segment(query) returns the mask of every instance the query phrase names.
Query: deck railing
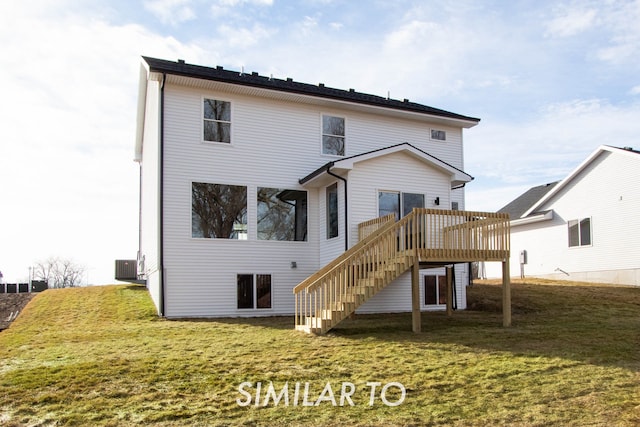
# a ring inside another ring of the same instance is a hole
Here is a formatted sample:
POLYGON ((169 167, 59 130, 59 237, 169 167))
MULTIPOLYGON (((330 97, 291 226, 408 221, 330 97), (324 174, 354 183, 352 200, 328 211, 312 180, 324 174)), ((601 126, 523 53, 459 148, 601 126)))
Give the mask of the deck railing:
POLYGON ((418 241, 416 247, 419 259, 426 262, 437 261, 463 262, 480 261, 501 261, 509 256, 510 242, 509 215, 502 213, 474 212, 470 211, 453 211, 430 209, 414 209, 413 213, 418 217, 417 226, 418 241))
POLYGON ((296 328, 322 334, 351 314, 360 305, 412 266, 416 261, 439 263, 467 262, 477 260, 501 260, 509 257, 509 217, 505 214, 427 209, 414 209, 410 214, 397 221, 390 215, 359 224, 360 241, 354 246, 294 288, 296 328))
POLYGON ((383 226, 391 222, 395 221, 395 214, 388 214, 388 215, 368 220, 358 224, 358 241, 361 241, 368 236, 383 226))

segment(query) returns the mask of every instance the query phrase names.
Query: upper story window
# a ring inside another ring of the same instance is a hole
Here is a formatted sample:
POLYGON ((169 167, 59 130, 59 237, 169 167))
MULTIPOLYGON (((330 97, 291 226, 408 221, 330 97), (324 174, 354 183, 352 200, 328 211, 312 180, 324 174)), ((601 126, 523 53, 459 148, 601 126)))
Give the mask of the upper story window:
POLYGON ((573 220, 568 221, 568 235, 569 247, 586 246, 590 246, 592 241, 591 224, 591 218, 585 218, 581 219, 573 220))
POLYGON ((247 187, 230 185, 192 182, 192 238, 218 238, 247 240, 247 187))
POLYGON ((431 129, 430 131, 431 135, 430 137, 432 140, 445 141, 446 141, 446 131, 442 130, 435 129, 431 129))
POLYGON ((302 241, 307 241, 307 195, 306 191, 259 187, 257 194, 257 228, 259 240, 302 241))
POLYGON ((231 102, 218 100, 205 98, 203 108, 203 141, 227 143, 231 143, 231 102))
POLYGON ((345 119, 341 117, 322 115, 322 153, 330 155, 343 156, 345 155, 345 119))

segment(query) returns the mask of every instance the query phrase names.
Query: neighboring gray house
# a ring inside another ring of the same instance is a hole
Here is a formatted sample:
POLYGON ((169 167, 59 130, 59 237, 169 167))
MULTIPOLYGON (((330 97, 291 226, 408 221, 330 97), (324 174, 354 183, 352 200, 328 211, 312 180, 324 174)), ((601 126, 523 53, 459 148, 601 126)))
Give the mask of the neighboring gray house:
MULTIPOLYGON (((455 233, 457 224, 485 217, 464 212, 464 186, 474 178, 463 171, 463 130, 475 126, 480 120, 404 100, 396 100, 357 92, 301 83, 266 76, 144 57, 140 71, 135 159, 140 165, 140 224, 138 274, 146 282, 159 314, 168 317, 259 316, 293 314, 296 306, 292 289, 379 228, 386 218, 400 219, 419 207, 421 215, 447 214, 449 228, 442 233, 455 233)), ((350 287, 365 268, 377 268, 383 263, 395 272, 368 279, 379 285, 344 311, 376 312, 413 311, 410 261, 390 260, 378 252, 376 260, 363 262, 344 273, 339 282, 350 287)), ((453 305, 465 309, 469 255, 462 259, 423 261, 420 271, 420 310, 439 309, 445 307, 445 266, 455 261, 453 305)), ((390 231, 397 251, 402 231, 390 231)), ((405 252, 417 239, 417 230, 401 249, 405 252)), ((473 222, 474 231, 491 220, 473 222)), ((369 254, 379 250, 366 247, 369 254)))
MULTIPOLYGON (((640 227, 635 226, 640 209, 640 151, 602 145, 563 180, 532 188, 498 211, 511 214, 511 276, 520 275, 569 280, 640 285, 640 227)), ((486 277, 500 277, 499 266, 486 263, 486 277)))

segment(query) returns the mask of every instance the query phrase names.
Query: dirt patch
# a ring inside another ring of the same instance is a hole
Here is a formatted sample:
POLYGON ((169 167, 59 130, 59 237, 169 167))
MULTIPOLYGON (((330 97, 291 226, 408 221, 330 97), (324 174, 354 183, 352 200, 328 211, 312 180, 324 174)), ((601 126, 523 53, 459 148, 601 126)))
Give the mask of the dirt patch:
POLYGON ((36 294, 28 293, 19 293, 15 294, 0 294, 0 331, 9 327, 9 326, 26 305, 36 294))

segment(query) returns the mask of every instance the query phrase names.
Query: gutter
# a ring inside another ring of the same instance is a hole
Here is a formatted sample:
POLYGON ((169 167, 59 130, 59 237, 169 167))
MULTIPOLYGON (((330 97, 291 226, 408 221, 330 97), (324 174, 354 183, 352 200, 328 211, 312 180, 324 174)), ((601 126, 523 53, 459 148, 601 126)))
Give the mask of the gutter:
POLYGON ((326 173, 343 181, 345 194, 344 195, 344 231, 345 235, 344 239, 345 243, 345 251, 349 250, 348 233, 348 189, 347 182, 346 178, 344 178, 338 175, 333 173, 330 169, 335 164, 332 162, 327 165, 326 169, 326 173))
POLYGON ((549 210, 544 212, 543 212, 532 215, 522 218, 518 218, 510 221, 510 225, 511 227, 545 221, 553 219, 554 215, 553 214, 553 210, 549 210))

